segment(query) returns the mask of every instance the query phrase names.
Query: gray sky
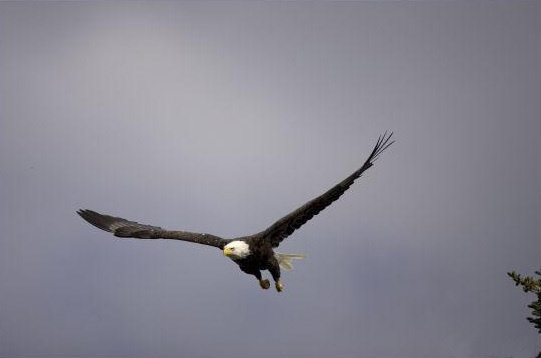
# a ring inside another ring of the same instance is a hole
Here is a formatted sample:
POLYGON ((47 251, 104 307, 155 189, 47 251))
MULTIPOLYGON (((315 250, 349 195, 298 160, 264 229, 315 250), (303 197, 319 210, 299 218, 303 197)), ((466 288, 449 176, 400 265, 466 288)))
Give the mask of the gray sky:
POLYGON ((0 357, 63 356, 309 357, 532 357, 538 348, 537 332, 525 319, 532 296, 523 295, 505 275, 510 268, 530 274, 539 266, 540 206, 539 1, 413 2, 97 2, 2 2, 0 10, 0 357), (279 250, 309 255, 283 276, 286 292, 265 291, 214 248, 172 241, 118 240, 82 221, 74 212, 83 207, 159 226, 233 237, 255 233, 358 169, 383 131, 394 130, 398 142, 338 201, 285 241, 279 250))

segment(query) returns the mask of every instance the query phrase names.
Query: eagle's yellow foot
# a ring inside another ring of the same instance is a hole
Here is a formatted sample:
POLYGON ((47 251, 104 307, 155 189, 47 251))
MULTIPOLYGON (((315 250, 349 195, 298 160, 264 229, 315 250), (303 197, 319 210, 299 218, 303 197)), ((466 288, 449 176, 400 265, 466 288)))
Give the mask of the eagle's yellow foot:
POLYGON ((263 280, 259 280, 259 282, 260 286, 264 289, 269 289, 270 287, 270 283, 268 279, 261 279, 263 280))
POLYGON ((279 282, 276 282, 275 286, 277 291, 280 292, 282 292, 284 288, 284 286, 281 282, 277 281, 279 282))

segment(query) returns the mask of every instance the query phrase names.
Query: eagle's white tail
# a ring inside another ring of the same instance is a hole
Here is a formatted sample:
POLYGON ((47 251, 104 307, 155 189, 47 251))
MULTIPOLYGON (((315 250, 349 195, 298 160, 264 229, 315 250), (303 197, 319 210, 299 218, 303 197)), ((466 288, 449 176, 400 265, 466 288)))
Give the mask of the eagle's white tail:
POLYGON ((279 253, 275 252, 275 256, 278 261, 279 265, 282 269, 289 270, 294 268, 293 264, 292 263, 293 260, 298 260, 306 258, 306 255, 298 254, 287 254, 279 253))

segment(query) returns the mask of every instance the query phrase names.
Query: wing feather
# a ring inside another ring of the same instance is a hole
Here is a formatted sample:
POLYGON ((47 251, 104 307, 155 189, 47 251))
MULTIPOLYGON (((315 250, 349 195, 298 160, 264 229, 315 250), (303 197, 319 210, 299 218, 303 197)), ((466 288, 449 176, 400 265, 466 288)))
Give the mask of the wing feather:
POLYGON ((294 211, 278 220, 264 231, 256 235, 271 241, 272 247, 277 247, 281 242, 313 217, 337 200, 354 182, 358 178, 368 169, 373 166, 373 164, 378 158, 381 153, 394 143, 391 139, 393 133, 386 133, 379 137, 375 146, 370 155, 361 167, 345 179, 318 197, 306 203, 294 211))
POLYGON ((183 231, 170 231, 156 226, 146 225, 120 218, 101 214, 91 210, 86 209, 82 209, 76 212, 85 220, 91 224, 101 229, 113 233, 116 237, 128 238, 151 239, 169 239, 185 241, 222 248, 230 241, 213 235, 189 232, 183 231))

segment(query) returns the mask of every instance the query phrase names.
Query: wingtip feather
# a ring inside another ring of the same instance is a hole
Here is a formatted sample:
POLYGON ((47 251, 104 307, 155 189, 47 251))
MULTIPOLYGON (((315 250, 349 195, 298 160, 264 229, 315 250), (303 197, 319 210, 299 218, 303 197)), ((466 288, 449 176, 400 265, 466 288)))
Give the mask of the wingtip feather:
POLYGON ((371 158, 370 162, 375 162, 378 158, 380 154, 392 145, 395 141, 390 139, 393 137, 394 132, 392 131, 385 131, 385 133, 384 134, 379 136, 376 144, 371 154, 370 158, 371 158))
POLYGON ((111 218, 103 215, 91 210, 87 209, 79 209, 77 212, 83 219, 94 226, 99 228, 105 231, 111 232, 115 231, 111 227, 111 218))

